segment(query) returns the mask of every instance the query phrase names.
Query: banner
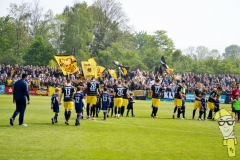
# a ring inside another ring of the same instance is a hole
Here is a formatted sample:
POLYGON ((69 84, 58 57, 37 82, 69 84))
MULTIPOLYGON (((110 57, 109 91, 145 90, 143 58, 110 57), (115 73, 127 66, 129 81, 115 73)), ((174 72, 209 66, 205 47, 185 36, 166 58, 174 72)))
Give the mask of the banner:
POLYGON ((94 58, 89 58, 88 61, 91 65, 92 66, 97 66, 97 64, 94 58))
MULTIPOLYGON (((187 93, 186 96, 186 101, 189 102, 194 102, 195 100, 194 94, 192 93, 187 93)), ((220 94, 220 103, 225 103, 226 97, 226 95, 222 94, 220 94)), ((210 95, 211 94, 207 94, 206 97, 207 101, 208 99, 210 95)))
POLYGON ((129 71, 129 67, 121 66, 121 70, 124 76, 128 75, 129 71))
POLYGON ((116 80, 117 80, 117 76, 116 71, 112 69, 108 69, 109 74, 116 80))
POLYGON ((29 94, 32 95, 37 95, 37 88, 29 88, 29 94))
POLYGON ((0 94, 5 94, 5 85, 0 85, 0 94))
POLYGON ((97 66, 97 77, 96 78, 100 77, 101 78, 105 76, 105 72, 104 74, 105 68, 101 66, 97 66))
MULTIPOLYGON (((51 95, 55 94, 55 87, 50 86, 49 88, 48 86, 48 96, 53 96, 51 95)), ((61 89, 59 91, 59 95, 61 92, 62 88, 58 88, 61 89)))
POLYGON ((77 65, 77 62, 74 56, 71 55, 67 56, 55 56, 57 55, 54 56, 56 60, 64 75, 73 74, 78 71, 79 71, 79 69, 77 65))
POLYGON ((146 90, 136 90, 132 92, 135 97, 139 96, 144 97, 142 96, 146 96, 146 90))
POLYGON ((47 87, 43 86, 44 87, 41 87, 36 91, 37 95, 48 96, 48 91, 47 87))
POLYGON ((5 94, 13 94, 13 87, 11 86, 6 86, 5 89, 5 94))
POLYGON ((92 77, 96 77, 97 73, 96 66, 95 67, 91 65, 88 61, 83 61, 81 62, 83 73, 84 73, 84 77, 87 79, 91 79, 92 77))

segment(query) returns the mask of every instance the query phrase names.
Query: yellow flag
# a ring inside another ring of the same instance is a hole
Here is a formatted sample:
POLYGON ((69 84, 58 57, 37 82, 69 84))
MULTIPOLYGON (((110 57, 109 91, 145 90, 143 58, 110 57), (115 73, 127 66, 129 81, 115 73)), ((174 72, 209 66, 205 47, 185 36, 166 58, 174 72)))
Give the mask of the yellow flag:
POLYGON ((129 67, 126 67, 122 66, 121 69, 124 76, 126 76, 127 75, 129 71, 129 67))
POLYGON ((79 71, 79 69, 77 65, 77 62, 74 56, 71 55, 67 56, 55 56, 57 55, 54 56, 58 64, 64 75, 73 74, 78 71, 79 71))
POLYGON ((104 77, 104 74, 105 68, 101 66, 97 66, 97 77, 96 78, 100 77, 100 78, 104 77))
POLYGON ((117 80, 117 75, 115 70, 109 69, 108 70, 109 74, 116 80, 117 80))
POLYGON ((89 58, 88 61, 92 66, 97 66, 97 64, 94 58, 89 58))
POLYGON ((97 74, 96 69, 92 69, 97 67, 93 67, 88 61, 82 61, 81 64, 82 64, 82 68, 84 75, 85 78, 87 79, 91 79, 92 77, 96 77, 97 74))

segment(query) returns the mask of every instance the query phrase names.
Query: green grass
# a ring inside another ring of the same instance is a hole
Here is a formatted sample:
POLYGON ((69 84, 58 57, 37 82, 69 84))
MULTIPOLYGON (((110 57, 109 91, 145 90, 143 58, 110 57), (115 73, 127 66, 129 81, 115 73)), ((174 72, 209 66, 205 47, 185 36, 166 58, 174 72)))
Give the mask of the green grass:
MULTIPOLYGON (((11 160, 31 159, 35 160, 42 159, 48 160, 63 159, 86 159, 90 160, 95 159, 116 160, 120 159, 127 160, 133 159, 140 160, 153 159, 172 160, 212 160, 216 159, 221 160, 228 159, 226 146, 222 146, 222 138, 216 121, 197 121, 191 120, 192 111, 193 107, 193 103, 187 103, 186 117, 190 119, 184 120, 172 119, 173 103, 169 102, 162 102, 158 112, 158 118, 154 119, 150 117, 151 109, 151 101, 136 101, 134 106, 136 117, 108 118, 106 122, 102 120, 102 112, 96 121, 83 119, 80 126, 74 126, 76 115, 74 111, 72 115, 69 126, 64 125, 63 105, 61 105, 61 112, 59 116, 59 124, 52 125, 50 120, 54 114, 50 108, 50 97, 38 96, 31 96, 31 104, 27 106, 25 114, 25 123, 29 125, 26 127, 18 127, 18 116, 15 122, 15 126, 9 126, 9 120, 15 108, 15 104, 12 103, 12 96, 8 95, 0 95, 0 160, 10 159, 11 160)), ((238 137, 240 134, 240 123, 236 123, 234 132, 238 137)), ((235 145, 237 155, 234 159, 240 158, 240 145, 235 145)), ((229 108, 229 105, 222 104, 221 108, 229 108)))

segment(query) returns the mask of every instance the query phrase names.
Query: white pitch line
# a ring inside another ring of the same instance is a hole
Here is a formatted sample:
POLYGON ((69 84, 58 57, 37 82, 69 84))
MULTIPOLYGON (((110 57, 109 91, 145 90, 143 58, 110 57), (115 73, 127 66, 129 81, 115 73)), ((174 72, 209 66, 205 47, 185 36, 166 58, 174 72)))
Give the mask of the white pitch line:
MULTIPOLYGON (((199 132, 184 130, 169 129, 163 128, 156 128, 145 126, 130 124, 125 124, 110 122, 105 121, 101 121, 95 120, 95 122, 106 123, 116 125, 128 126, 139 127, 149 129, 153 129, 162 130, 174 132, 184 132, 194 134, 201 134, 210 135, 221 136, 221 134, 208 133, 204 132, 199 132)), ((239 136, 234 135, 237 137, 239 136)))

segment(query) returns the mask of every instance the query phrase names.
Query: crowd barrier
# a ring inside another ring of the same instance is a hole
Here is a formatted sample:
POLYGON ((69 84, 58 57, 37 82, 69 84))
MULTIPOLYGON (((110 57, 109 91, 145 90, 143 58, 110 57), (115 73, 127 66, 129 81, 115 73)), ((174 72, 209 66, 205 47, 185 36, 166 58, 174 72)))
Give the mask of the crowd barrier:
MULTIPOLYGON (((55 89, 54 87, 50 87, 42 86, 44 87, 36 88, 29 88, 29 94, 32 95, 53 96, 51 95, 55 93, 55 89)), ((152 96, 152 91, 150 90, 133 90, 135 91, 130 91, 134 94, 134 98, 137 99, 146 100, 150 100, 152 96)), ((174 92, 170 92, 164 91, 161 95, 161 101, 173 101, 174 96, 174 92)), ((12 86, 8 86, 0 85, 0 94, 13 94, 13 88, 12 86)), ((230 94, 221 94, 220 97, 220 103, 229 103, 230 101, 230 94)), ((195 101, 194 94, 192 93, 187 93, 186 96, 186 102, 193 102, 195 101)), ((207 100, 210 94, 207 94, 206 96, 207 100)))

